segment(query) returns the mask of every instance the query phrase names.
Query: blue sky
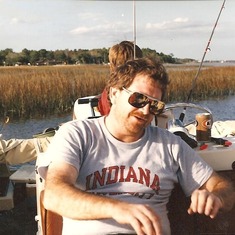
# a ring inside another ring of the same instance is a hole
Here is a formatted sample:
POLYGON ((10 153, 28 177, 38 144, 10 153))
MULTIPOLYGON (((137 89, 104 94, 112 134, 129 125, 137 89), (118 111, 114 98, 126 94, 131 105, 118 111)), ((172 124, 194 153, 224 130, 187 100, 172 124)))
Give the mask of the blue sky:
MULTIPOLYGON (((133 1, 89 1, 67 0, 0 0, 0 51, 11 47, 16 53, 25 48, 32 50, 81 49, 108 48, 114 44, 124 40, 133 40, 133 1)), ((150 48, 166 54, 172 54, 176 57, 181 58, 192 58, 201 60, 220 10, 224 0, 196 1, 155 1, 136 1, 136 30, 137 44, 142 48, 150 48)), ((210 45, 210 50, 206 55, 206 60, 235 60, 235 0, 227 0, 221 15, 210 45)))

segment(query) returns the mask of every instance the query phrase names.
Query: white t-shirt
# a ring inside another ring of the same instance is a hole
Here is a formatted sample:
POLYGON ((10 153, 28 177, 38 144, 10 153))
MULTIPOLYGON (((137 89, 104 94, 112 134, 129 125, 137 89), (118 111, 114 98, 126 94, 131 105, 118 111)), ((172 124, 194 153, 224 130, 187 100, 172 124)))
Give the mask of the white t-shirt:
MULTIPOLYGON (((179 137, 164 129, 152 126, 148 126, 142 138, 135 142, 129 143, 125 143, 117 140, 107 130, 104 123, 104 117, 94 119, 90 119, 81 121, 77 120, 72 121, 63 125, 56 134, 51 143, 46 154, 53 156, 52 161, 64 161, 75 166, 79 173, 77 181, 77 187, 87 192, 104 195, 133 203, 148 204, 152 207, 161 218, 164 235, 170 235, 170 229, 166 206, 167 204, 175 183, 179 182, 186 195, 190 196, 193 191, 201 186, 210 176, 213 170, 179 137)), ((90 235, 121 233, 135 233, 131 226, 119 224, 112 219, 100 220, 91 220, 81 221, 64 218, 63 223, 63 235, 83 234, 90 235)))

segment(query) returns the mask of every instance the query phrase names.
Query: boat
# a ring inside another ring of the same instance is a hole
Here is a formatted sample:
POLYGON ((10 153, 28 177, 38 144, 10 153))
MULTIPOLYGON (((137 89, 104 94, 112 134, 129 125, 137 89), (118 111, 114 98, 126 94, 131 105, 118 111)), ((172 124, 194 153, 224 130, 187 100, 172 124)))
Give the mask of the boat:
MULTIPOLYGON (((187 209, 190 201, 184 195, 178 184, 177 184, 168 204, 169 216, 171 226, 172 234, 186 235, 191 234, 235 234, 235 226, 234 222, 235 208, 231 211, 227 213, 219 214, 216 219, 212 220, 200 215, 191 216, 187 214, 187 209), (182 229, 182 220, 184 225, 182 229)), ((206 148, 199 145, 193 147, 204 160, 213 167, 214 170, 226 177, 228 177, 235 181, 235 120, 229 120, 231 121, 219 122, 215 122, 212 126, 212 134, 213 140, 206 142, 206 148), (224 130, 222 133, 218 131, 219 124, 224 130), (228 145, 224 145, 227 140, 228 145)), ((47 211, 43 206, 42 201, 44 186, 44 177, 46 173, 44 166, 48 164, 48 159, 45 159, 44 152, 39 152, 36 167, 36 172, 38 207, 38 213, 37 217, 38 225, 38 235, 43 235, 48 234, 53 235, 57 235, 61 234, 62 224, 62 217, 50 211, 47 211)), ((208 108, 192 103, 178 103, 166 105, 165 112, 152 122, 152 125, 160 124, 160 128, 166 128, 170 131, 181 136, 183 138, 185 135, 196 142, 196 137, 195 133, 196 127, 195 120, 192 122, 178 125, 180 122, 175 116, 174 110, 178 109, 192 108, 196 109, 200 112, 212 114, 208 108)), ((96 108, 99 96, 90 96, 78 99, 76 105, 74 107, 74 112, 82 110, 89 116, 85 117, 80 115, 80 119, 89 118, 95 118, 100 117, 100 115, 96 108)), ((189 143, 187 138, 185 141, 189 143)))
MULTIPOLYGON (((212 139, 202 145, 197 143, 195 119, 187 123, 183 123, 180 119, 176 117, 175 111, 179 108, 181 113, 189 109, 196 109, 200 113, 208 113, 213 116, 212 112, 206 107, 203 107, 193 103, 187 102, 182 103, 167 104, 165 111, 161 116, 153 120, 152 125, 156 125, 162 128, 166 128, 170 131, 178 135, 194 148, 202 158, 212 166, 214 170, 225 177, 229 178, 235 183, 235 120, 219 121, 213 123, 211 131, 212 139), (225 142, 230 144, 225 146, 225 142)), ((176 185, 175 189, 172 194, 168 205, 169 217, 171 225, 172 235, 207 234, 235 234, 235 225, 234 221, 235 211, 235 207, 229 212, 219 214, 216 219, 212 220, 202 215, 197 214, 192 216, 187 214, 187 209, 191 199, 185 197, 179 185, 176 185)), ((44 189, 44 177, 45 173, 41 167, 48 164, 48 159, 44 159, 46 158, 37 141, 36 146, 37 158, 35 166, 26 167, 23 171, 27 173, 26 178, 27 183, 33 185, 36 190, 37 210, 35 217, 37 225, 37 235, 60 235, 62 228, 62 217, 44 208, 42 201, 44 189), (26 168, 30 170, 27 172, 26 168)), ((74 110, 80 114, 76 116, 82 119, 99 117, 100 115, 96 108, 98 103, 99 95, 83 97, 75 101, 74 110)), ((13 181, 17 181, 19 178, 18 174, 10 176, 13 181)), ((46 132, 35 136, 36 140, 41 137, 45 137, 46 132)), ((57 130, 50 130, 50 135, 55 133, 57 130)))
MULTIPOLYGON (((45 175, 40 167, 49 164, 44 155, 44 149, 41 148, 40 139, 47 137, 53 138, 53 136, 56 132, 56 129, 48 128, 41 133, 36 134, 34 139, 37 156, 35 164, 24 165, 9 177, 13 184, 18 183, 26 185, 27 190, 34 190, 37 203, 37 213, 35 213, 35 219, 37 223, 37 235, 59 235, 62 228, 62 217, 50 211, 45 210, 43 206, 42 201, 44 186, 44 179, 41 175, 45 175)), ((190 216, 187 213, 187 206, 190 200, 185 197, 180 187, 177 184, 170 199, 169 206, 169 216, 172 228, 172 234, 201 234, 209 231, 212 234, 222 233, 223 234, 235 234, 235 227, 233 220, 235 212, 235 208, 229 213, 219 215, 215 220, 211 220, 203 216, 198 215, 190 216), (185 220, 183 231, 181 227, 182 220, 185 220), (179 203, 175 204, 176 200, 179 203)), ((206 142, 204 148, 199 144, 192 146, 206 162, 212 166, 214 170, 225 176, 230 178, 235 182, 235 120, 229 120, 225 121, 217 121, 212 124, 211 135, 214 138, 213 141, 206 142), (223 141, 228 141, 230 145, 225 145, 223 141), (220 141, 215 142, 215 139, 220 141)), ((209 108, 193 103, 176 103, 172 104, 167 104, 164 113, 153 120, 152 125, 156 125, 161 128, 165 128, 174 133, 184 138, 189 145, 192 140, 197 143, 196 138, 196 126, 195 115, 192 116, 193 110, 195 110, 195 114, 200 113, 209 113, 213 118, 213 114, 209 108), (184 122, 180 121, 177 115, 181 114, 186 108, 184 122), (191 120, 187 118, 187 114, 191 115, 191 120)), ((74 112, 80 114, 82 109, 84 115, 76 115, 78 119, 95 118, 101 117, 97 109, 99 95, 85 97, 79 98, 74 105, 74 112)), ((8 189, 13 193, 14 187, 6 180, 3 182, 7 183, 8 189)), ((9 170, 6 168, 0 172, 4 172, 4 176, 9 175, 9 170)), ((14 203, 10 202, 9 209, 14 208, 14 203)), ((25 163, 25 160, 21 160, 25 163)))

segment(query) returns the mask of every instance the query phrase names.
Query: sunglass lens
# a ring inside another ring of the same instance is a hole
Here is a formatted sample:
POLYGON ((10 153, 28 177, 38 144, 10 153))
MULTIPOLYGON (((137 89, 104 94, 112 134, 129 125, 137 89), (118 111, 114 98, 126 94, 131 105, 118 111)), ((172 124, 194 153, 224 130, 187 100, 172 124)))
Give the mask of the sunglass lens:
POLYGON ((163 102, 157 101, 152 101, 150 107, 150 112, 155 115, 157 115, 163 112, 165 105, 163 102))
POLYGON ((140 108, 145 106, 147 102, 147 97, 140 93, 136 92, 134 92, 134 93, 130 95, 129 100, 128 100, 131 105, 137 108, 140 108))
POLYGON ((129 104, 136 108, 141 108, 150 103, 150 113, 154 114, 152 115, 157 115, 161 113, 164 109, 165 105, 163 102, 154 100, 150 101, 148 97, 140 93, 136 92, 135 92, 131 94, 128 100, 129 104))

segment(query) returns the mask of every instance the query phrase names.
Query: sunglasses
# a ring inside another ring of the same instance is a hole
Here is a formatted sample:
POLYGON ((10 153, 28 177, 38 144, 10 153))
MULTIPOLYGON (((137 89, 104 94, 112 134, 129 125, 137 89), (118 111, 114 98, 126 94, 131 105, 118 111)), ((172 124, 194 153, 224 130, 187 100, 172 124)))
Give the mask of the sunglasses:
POLYGON ((122 89, 128 93, 131 94, 128 100, 129 104, 136 108, 141 108, 147 105, 148 104, 150 104, 150 108, 149 109, 150 113, 154 115, 158 115, 163 112, 163 111, 165 107, 165 103, 157 99, 151 98, 145 95, 138 92, 133 92, 129 90, 124 87, 122 89))

